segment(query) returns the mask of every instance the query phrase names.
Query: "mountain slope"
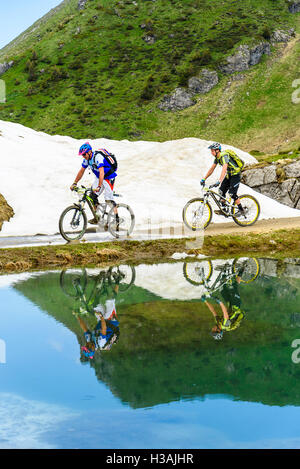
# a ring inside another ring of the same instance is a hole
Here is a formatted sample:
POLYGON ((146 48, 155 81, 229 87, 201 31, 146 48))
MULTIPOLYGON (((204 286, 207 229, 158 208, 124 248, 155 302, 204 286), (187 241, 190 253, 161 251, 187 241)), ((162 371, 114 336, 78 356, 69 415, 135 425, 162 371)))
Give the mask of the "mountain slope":
POLYGON ((275 48, 272 55, 244 74, 244 79, 228 84, 228 78, 219 72, 220 84, 208 94, 197 100, 197 104, 184 111, 174 113, 159 111, 158 104, 164 96, 179 86, 185 86, 189 77, 196 75, 203 67, 218 70, 221 61, 235 50, 238 44, 256 44, 269 38, 274 29, 287 29, 294 27, 299 34, 299 14, 290 14, 285 0, 246 0, 242 2, 230 0, 172 0, 140 1, 88 0, 83 10, 78 10, 78 0, 66 0, 0 52, 0 61, 14 60, 14 66, 3 75, 7 88, 7 103, 0 105, 0 119, 17 122, 53 134, 66 134, 78 138, 106 137, 115 139, 143 137, 143 140, 164 140, 192 136, 200 138, 225 140, 248 150, 255 149, 262 150, 265 139, 261 134, 261 122, 268 128, 267 149, 274 151, 289 134, 293 145, 297 145, 300 139, 291 101, 292 83, 298 76, 299 36, 282 53, 275 48), (283 111, 287 116, 282 127, 283 111), (272 139, 275 135, 278 140, 275 145, 272 139))

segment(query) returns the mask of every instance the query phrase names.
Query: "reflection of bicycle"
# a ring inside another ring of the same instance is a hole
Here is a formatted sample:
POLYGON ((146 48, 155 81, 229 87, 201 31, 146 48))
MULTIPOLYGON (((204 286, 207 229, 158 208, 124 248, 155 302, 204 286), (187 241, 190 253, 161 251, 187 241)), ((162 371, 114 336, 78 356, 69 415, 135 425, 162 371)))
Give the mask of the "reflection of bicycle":
POLYGON ((204 187, 204 193, 203 198, 199 197, 191 199, 185 206, 182 214, 185 225, 190 229, 195 231, 207 228, 212 219, 212 213, 213 213, 211 205, 207 199, 212 198, 222 213, 227 218, 231 216, 235 223, 241 226, 249 226, 254 224, 258 219, 260 212, 260 206, 258 201, 251 195, 243 195, 239 196, 244 210, 244 214, 238 209, 237 205, 211 189, 216 185, 212 185, 208 187, 210 188, 204 187))
POLYGON ((117 267, 111 267, 105 271, 100 271, 99 274, 92 276, 88 276, 86 269, 76 270, 63 270, 60 275, 60 286, 66 295, 82 302, 85 310, 91 311, 98 298, 112 288, 118 287, 119 292, 125 292, 134 284, 136 272, 134 267, 125 265, 121 265, 117 267))
MULTIPOLYGON (((74 189, 80 196, 78 203, 66 208, 61 215, 59 221, 59 229, 63 238, 67 241, 80 240, 84 235, 87 228, 87 218, 85 210, 85 203, 87 203, 93 215, 94 219, 97 219, 99 226, 107 227, 107 228, 111 235, 117 238, 123 238, 129 236, 133 231, 135 223, 135 217, 131 208, 127 205, 121 203, 112 208, 108 212, 108 203, 100 203, 97 208, 97 214, 94 205, 92 197, 91 199, 92 190, 81 186, 81 188, 76 188, 74 189), (115 212, 115 208, 118 210, 118 217, 115 212)), ((113 194, 117 197, 121 196, 117 194, 113 194)))
POLYGON ((203 285, 210 290, 216 290, 220 288, 232 278, 240 277, 242 283, 250 283, 256 279, 260 271, 259 263, 256 258, 237 258, 232 261, 227 261, 220 266, 215 266, 213 269, 213 263, 209 260, 194 262, 184 262, 183 271, 184 276, 189 283, 196 286, 203 285), (213 270, 220 272, 216 279, 210 282, 212 276, 213 270))

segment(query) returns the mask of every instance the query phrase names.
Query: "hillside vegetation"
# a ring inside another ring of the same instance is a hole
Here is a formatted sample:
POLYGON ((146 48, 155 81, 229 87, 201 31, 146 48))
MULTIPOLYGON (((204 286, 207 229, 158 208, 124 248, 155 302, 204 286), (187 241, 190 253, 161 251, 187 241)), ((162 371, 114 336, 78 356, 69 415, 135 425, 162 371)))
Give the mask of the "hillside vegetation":
POLYGON ((290 14, 287 0, 158 0, 154 1, 108 0, 88 0, 84 9, 78 10, 78 0, 66 0, 0 52, 0 62, 14 60, 14 65, 1 77, 6 81, 7 103, 0 105, 0 119, 13 121, 52 134, 65 134, 78 138, 140 139, 161 141, 186 137, 194 137, 225 141, 247 150, 278 151, 284 146, 294 149, 300 146, 299 124, 300 106, 292 103, 293 82, 300 77, 299 66, 300 45, 299 40, 299 14, 290 14), (241 44, 256 44, 269 40, 275 29, 287 30, 294 27, 297 35, 286 45, 271 46, 272 54, 264 57, 261 63, 244 72, 238 81, 219 72, 219 64, 241 44), (218 70, 220 82, 208 95, 196 96, 196 105, 178 112, 163 112, 158 107, 159 101, 177 87, 185 87, 190 76, 196 76, 204 68, 218 70))

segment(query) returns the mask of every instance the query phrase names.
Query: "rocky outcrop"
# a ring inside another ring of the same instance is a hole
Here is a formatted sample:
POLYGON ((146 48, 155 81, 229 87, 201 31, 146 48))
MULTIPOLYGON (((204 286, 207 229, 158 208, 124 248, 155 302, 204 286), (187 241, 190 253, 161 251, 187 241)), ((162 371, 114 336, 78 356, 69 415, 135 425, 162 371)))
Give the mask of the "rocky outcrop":
POLYGON ((188 82, 188 89, 184 88, 176 88, 174 92, 170 95, 164 97, 162 101, 158 106, 161 110, 166 111, 175 111, 184 109, 191 106, 195 105, 196 101, 193 99, 196 94, 204 94, 210 91, 213 87, 217 85, 219 81, 217 72, 203 69, 197 77, 191 77, 188 82))
POLYGON ((190 91, 194 94, 203 94, 207 93, 214 87, 218 84, 219 80, 217 72, 208 70, 207 69, 203 69, 199 75, 200 76, 191 77, 188 82, 188 87, 190 91))
POLYGON ((187 90, 183 88, 176 88, 174 92, 170 95, 164 97, 162 101, 159 105, 159 108, 164 111, 175 111, 182 110, 195 104, 192 93, 187 90))
POLYGON ((258 44, 253 47, 247 45, 243 45, 239 46, 235 54, 228 57, 224 63, 220 65, 220 69, 223 73, 227 74, 231 74, 244 71, 257 64, 261 61, 263 55, 265 54, 270 55, 271 51, 269 42, 263 42, 258 44))
POLYGON ((292 28, 287 31, 279 30, 275 30, 272 34, 270 39, 272 44, 284 42, 285 43, 290 41, 295 35, 295 30, 292 28))
POLYGON ((2 75, 14 65, 14 61, 7 62, 5 62, 2 64, 0 64, 0 76, 2 75))
POLYGON ((294 161, 285 163, 273 163, 263 167, 257 167, 245 169, 242 174, 242 182, 247 185, 253 188, 257 191, 282 203, 290 207, 300 209, 300 159, 294 161))
POLYGON ((298 1, 289 0, 289 6, 288 6, 290 13, 296 13, 300 12, 300 1, 296 2, 298 1))
MULTIPOLYGON (((282 277, 289 278, 300 278, 300 258, 287 258, 282 261, 275 259, 261 258, 259 259, 260 275, 262 277, 277 277, 284 278, 282 277)), ((300 313, 298 317, 300 318, 300 313)))
POLYGON ((86 4, 88 0, 78 0, 78 10, 82 10, 84 9, 86 4))
POLYGON ((3 223, 6 221, 8 221, 14 216, 14 212, 12 208, 7 202, 5 198, 0 194, 0 231, 1 231, 3 223))

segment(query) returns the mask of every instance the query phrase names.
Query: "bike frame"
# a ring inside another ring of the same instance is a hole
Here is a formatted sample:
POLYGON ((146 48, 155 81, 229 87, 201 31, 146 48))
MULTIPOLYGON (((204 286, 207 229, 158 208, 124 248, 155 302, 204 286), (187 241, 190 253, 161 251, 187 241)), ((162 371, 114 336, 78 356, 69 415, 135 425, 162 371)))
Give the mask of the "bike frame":
POLYGON ((226 198, 215 192, 210 189, 212 188, 204 188, 204 192, 203 196, 204 204, 211 197, 222 212, 226 217, 228 217, 232 216, 233 210, 234 209, 236 205, 229 202, 226 198), (228 214, 225 210, 224 212, 224 207, 222 207, 222 202, 221 204, 222 201, 227 209, 228 207, 228 214))
MULTIPOLYGON (((85 203, 87 203, 95 219, 98 216, 94 207, 94 204, 92 198, 87 194, 93 190, 91 189, 86 189, 83 194, 82 198, 80 199, 78 204, 76 204, 80 210, 84 210, 85 203)), ((100 219, 103 220, 106 214, 107 216, 108 214, 107 209, 108 205, 105 201, 105 203, 100 203, 96 209, 100 209, 101 213, 100 219)), ((100 197, 101 193, 102 195, 103 189, 102 189, 99 194, 100 197)))

